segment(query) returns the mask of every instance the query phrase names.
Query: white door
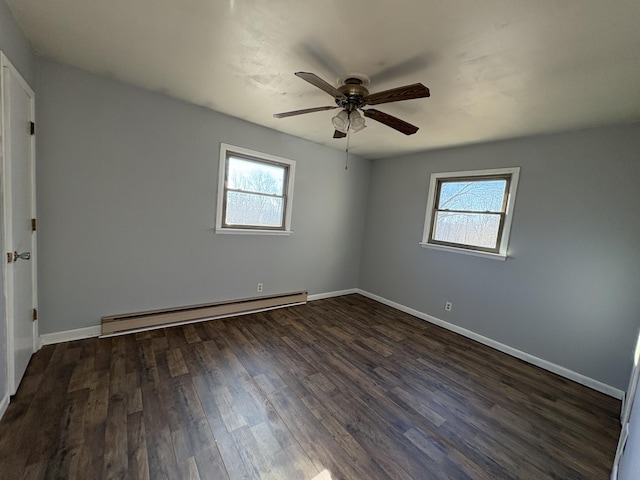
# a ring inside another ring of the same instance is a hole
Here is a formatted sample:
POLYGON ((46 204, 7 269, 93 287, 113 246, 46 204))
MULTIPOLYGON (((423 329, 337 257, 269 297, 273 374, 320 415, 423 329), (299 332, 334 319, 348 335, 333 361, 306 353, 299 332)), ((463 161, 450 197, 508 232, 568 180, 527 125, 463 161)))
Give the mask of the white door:
POLYGON ((37 336, 36 303, 35 225, 31 222, 35 217, 35 142, 31 130, 34 117, 34 93, 7 59, 2 55, 2 145, 3 158, 2 167, 3 209, 3 239, 6 255, 2 260, 4 264, 7 334, 8 391, 10 395, 15 393, 35 349, 37 336))

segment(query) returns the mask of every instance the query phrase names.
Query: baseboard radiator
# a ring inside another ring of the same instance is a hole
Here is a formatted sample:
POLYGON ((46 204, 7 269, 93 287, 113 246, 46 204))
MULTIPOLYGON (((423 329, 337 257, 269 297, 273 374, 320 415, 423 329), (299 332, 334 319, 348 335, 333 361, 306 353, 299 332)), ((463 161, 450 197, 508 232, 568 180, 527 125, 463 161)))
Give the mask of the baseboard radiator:
POLYGON ((169 326, 179 324, 238 315, 307 303, 307 291, 296 292, 205 304, 118 315, 102 317, 102 336, 115 335, 169 326))

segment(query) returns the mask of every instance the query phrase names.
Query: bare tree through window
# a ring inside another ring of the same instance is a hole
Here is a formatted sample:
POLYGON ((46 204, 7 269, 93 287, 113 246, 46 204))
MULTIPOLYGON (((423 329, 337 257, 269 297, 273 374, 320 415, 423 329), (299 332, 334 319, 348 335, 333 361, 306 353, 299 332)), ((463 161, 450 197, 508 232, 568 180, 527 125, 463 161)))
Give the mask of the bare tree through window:
POLYGON ((225 224, 230 225, 256 226, 267 227, 281 227, 283 223, 284 197, 286 166, 273 165, 241 158, 229 157, 228 170, 225 224))
POLYGON ((505 258, 520 167, 511 167, 499 169, 441 173, 433 173, 431 177, 424 234, 421 244, 449 250, 496 254, 501 258, 505 258))
POLYGON ((218 184, 218 203, 216 207, 216 233, 263 234, 290 235, 291 231, 293 191, 296 161, 232 145, 221 143, 218 184))
POLYGON ((440 193, 435 222, 433 239, 445 242, 479 246, 487 248, 496 248, 507 185, 507 181, 503 179, 497 180, 482 180, 441 182, 440 193))

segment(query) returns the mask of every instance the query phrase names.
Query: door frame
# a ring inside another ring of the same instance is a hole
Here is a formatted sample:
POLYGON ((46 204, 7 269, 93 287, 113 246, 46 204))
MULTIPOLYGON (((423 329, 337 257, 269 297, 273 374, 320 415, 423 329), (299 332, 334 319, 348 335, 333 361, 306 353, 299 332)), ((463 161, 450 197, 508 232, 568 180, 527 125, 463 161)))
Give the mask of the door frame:
MULTIPOLYGON (((5 108, 11 101, 5 83, 5 74, 8 70, 12 74, 29 97, 30 101, 29 113, 31 121, 35 123, 35 94, 22 76, 9 60, 4 53, 0 51, 0 73, 2 116, 2 123, 1 127, 2 135, 2 160, 0 176, 1 193, 0 200, 2 204, 0 211, 2 218, 2 243, 4 250, 0 259, 3 265, 2 271, 3 279, 3 291, 5 302, 4 321, 6 326, 7 358, 7 381, 6 390, 9 395, 13 395, 16 391, 18 386, 15 376, 14 338, 14 314, 13 295, 14 291, 13 276, 10 270, 13 264, 8 263, 5 252, 13 251, 12 238, 12 197, 10 176, 4 174, 11 171, 11 147, 5 139, 10 138, 9 108, 5 108)), ((35 160, 35 135, 31 135, 30 140, 29 155, 31 190, 31 218, 36 218, 36 196, 35 187, 36 183, 35 160)), ((31 269, 33 302, 33 308, 37 310, 37 233, 35 230, 31 237, 31 269)), ((34 320, 32 327, 33 340, 32 353, 39 349, 39 335, 38 320, 34 320)))
POLYGON ((631 411, 634 401, 638 385, 640 382, 640 330, 639 328, 634 346, 633 355, 633 364, 628 387, 623 399, 623 402, 621 412, 621 422, 623 426, 630 420, 631 411))

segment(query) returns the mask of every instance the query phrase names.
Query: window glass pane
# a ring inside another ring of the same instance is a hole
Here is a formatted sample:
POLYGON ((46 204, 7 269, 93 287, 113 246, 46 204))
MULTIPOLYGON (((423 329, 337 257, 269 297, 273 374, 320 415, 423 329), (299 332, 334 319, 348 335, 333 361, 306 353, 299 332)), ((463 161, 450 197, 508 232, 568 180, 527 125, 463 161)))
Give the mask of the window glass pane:
POLYGON ((435 225, 433 235, 434 240, 452 243, 470 245, 487 248, 496 248, 500 223, 500 215, 494 214, 475 214, 444 212, 436 212, 435 225))
POLYGON ((237 192, 228 192, 227 197, 226 214, 225 223, 228 225, 239 225, 263 227, 281 227, 283 224, 283 213, 284 199, 282 198, 265 196, 261 195, 237 192))
POLYGON ((501 212, 503 207, 506 185, 506 180, 498 180, 472 181, 456 181, 442 182, 441 187, 438 209, 476 211, 484 212, 488 211, 495 212, 501 212))
POLYGON ((285 180, 286 168, 281 166, 267 164, 234 157, 230 157, 228 168, 227 187, 231 189, 260 193, 279 195, 283 195, 283 192, 285 180))

